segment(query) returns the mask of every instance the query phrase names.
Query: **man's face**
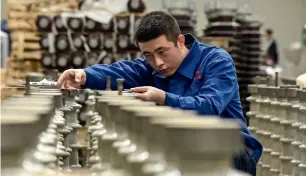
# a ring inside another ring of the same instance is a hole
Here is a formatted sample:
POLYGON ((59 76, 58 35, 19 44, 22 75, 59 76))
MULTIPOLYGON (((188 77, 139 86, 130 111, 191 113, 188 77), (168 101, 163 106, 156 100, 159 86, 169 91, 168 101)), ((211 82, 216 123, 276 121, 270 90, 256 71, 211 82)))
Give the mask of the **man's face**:
POLYGON ((266 33, 265 36, 267 40, 268 40, 272 38, 271 34, 266 33))
POLYGON ((167 77, 173 75, 179 67, 182 62, 184 58, 183 52, 182 48, 184 44, 184 36, 180 35, 177 42, 177 46, 171 41, 168 40, 165 35, 162 35, 157 38, 146 42, 138 42, 140 49, 148 62, 155 70, 161 73, 167 77))

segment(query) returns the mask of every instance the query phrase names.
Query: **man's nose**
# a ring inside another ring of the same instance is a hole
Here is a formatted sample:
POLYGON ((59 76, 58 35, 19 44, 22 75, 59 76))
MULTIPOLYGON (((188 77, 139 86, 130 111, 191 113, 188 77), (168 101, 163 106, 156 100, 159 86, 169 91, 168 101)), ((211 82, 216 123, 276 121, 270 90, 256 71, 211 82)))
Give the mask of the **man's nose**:
POLYGON ((157 67, 159 67, 163 65, 164 63, 164 62, 160 57, 156 56, 155 57, 155 63, 157 67))

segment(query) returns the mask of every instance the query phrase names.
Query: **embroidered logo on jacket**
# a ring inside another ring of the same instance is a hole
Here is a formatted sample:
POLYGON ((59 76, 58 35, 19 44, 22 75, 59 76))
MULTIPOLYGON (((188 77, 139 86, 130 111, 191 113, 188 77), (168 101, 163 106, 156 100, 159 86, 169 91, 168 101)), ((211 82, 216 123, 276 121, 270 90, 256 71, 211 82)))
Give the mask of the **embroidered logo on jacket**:
POLYGON ((199 70, 197 70, 193 79, 195 80, 199 79, 197 80, 202 79, 201 75, 199 70))

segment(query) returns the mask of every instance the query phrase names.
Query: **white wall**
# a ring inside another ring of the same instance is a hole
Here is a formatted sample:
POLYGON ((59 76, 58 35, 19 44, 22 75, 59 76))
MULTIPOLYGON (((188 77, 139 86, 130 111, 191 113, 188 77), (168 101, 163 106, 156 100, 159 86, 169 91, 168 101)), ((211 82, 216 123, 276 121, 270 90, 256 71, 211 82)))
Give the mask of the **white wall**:
MULTIPOLYGON (((280 61, 281 63, 284 59, 283 48, 287 47, 291 41, 301 40, 301 35, 302 27, 306 22, 306 0, 235 0, 237 1, 229 0, 222 0, 226 2, 232 1, 240 4, 249 3, 252 10, 254 14, 256 14, 265 19, 263 26, 263 31, 267 28, 272 28, 275 33, 275 37, 277 40, 279 45, 280 61)), ((201 35, 203 29, 207 23, 206 17, 204 13, 204 4, 212 0, 196 0, 197 14, 197 22, 198 20, 197 30, 201 35)), ((146 0, 147 5, 149 10, 159 10, 162 6, 162 0, 146 0)))

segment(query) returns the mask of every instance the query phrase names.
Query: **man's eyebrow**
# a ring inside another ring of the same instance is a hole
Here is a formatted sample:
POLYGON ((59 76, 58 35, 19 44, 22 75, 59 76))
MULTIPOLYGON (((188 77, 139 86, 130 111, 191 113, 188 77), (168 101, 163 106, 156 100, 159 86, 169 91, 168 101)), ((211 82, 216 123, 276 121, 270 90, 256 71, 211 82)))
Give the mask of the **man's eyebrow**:
MULTIPOLYGON (((153 51, 156 52, 163 49, 167 49, 169 47, 160 46, 162 47, 158 47, 158 48, 153 51)), ((152 53, 148 51, 145 51, 141 53, 144 55, 147 54, 152 54, 152 53)))
POLYGON ((157 47, 159 48, 155 49, 155 52, 159 50, 166 49, 169 47, 160 46, 162 47, 157 47))

